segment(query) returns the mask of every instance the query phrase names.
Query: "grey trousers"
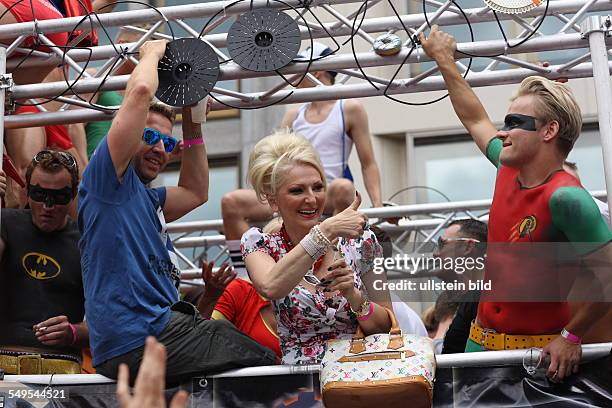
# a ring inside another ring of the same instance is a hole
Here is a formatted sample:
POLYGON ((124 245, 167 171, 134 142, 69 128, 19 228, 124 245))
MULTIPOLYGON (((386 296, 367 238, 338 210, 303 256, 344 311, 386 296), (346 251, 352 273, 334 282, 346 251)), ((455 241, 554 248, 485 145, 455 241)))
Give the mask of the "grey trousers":
MULTIPOLYGON (((256 342, 236 329, 230 322, 223 320, 205 320, 200 316, 192 305, 184 302, 180 302, 173 306, 171 318, 167 326, 157 338, 166 348, 167 353, 166 386, 175 385, 190 379, 191 377, 207 375, 227 370, 246 367, 277 364, 277 358, 274 352, 256 342)), ((124 363, 129 366, 130 374, 130 381, 134 382, 143 357, 144 345, 125 354, 110 359, 95 367, 98 373, 116 380, 119 364, 124 363)))

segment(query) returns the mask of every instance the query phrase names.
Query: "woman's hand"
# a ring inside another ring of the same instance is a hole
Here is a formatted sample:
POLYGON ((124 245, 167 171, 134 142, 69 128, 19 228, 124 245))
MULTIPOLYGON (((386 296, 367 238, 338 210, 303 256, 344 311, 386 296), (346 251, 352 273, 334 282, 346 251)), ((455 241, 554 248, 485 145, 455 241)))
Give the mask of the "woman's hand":
POLYGON ((368 218, 365 214, 358 212, 358 209, 361 203, 361 195, 356 191, 356 196, 352 204, 343 211, 334 216, 327 219, 320 224, 321 231, 330 241, 339 237, 351 239, 356 239, 362 235, 367 224, 368 218))
POLYGON ((354 281, 354 274, 352 269, 347 264, 345 260, 342 258, 334 261, 328 268, 329 273, 324 276, 321 280, 321 286, 323 286, 325 292, 330 292, 339 291, 341 295, 349 300, 356 300, 356 304, 360 302, 361 296, 360 292, 355 288, 354 281))

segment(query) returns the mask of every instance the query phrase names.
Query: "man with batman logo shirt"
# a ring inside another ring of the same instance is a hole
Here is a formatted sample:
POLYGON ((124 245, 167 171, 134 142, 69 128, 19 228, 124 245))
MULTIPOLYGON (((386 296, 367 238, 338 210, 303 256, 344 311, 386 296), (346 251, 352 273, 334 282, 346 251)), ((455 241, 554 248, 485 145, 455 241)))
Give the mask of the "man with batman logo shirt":
POLYGON ((0 299, 0 367, 8 374, 80 373, 81 347, 88 347, 88 329, 84 321, 84 300, 78 244, 79 234, 77 226, 68 216, 69 208, 77 192, 78 180, 78 169, 75 159, 68 153, 44 149, 34 157, 27 170, 26 177, 29 209, 3 209, 0 242, 0 285, 2 292, 0 299))

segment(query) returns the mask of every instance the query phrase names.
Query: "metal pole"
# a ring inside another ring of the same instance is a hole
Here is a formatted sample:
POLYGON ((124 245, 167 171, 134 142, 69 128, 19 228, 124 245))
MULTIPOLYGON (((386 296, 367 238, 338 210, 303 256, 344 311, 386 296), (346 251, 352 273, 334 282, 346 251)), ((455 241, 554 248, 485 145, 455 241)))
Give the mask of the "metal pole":
MULTIPOLYGON (((599 129, 601 140, 607 192, 612 192, 612 88, 610 82, 610 76, 608 54, 605 41, 606 37, 612 33, 611 27, 612 23, 610 17, 604 18, 600 16, 589 16, 582 25, 583 35, 588 37, 591 53, 591 57, 593 72, 593 77, 598 110, 599 129)), ((609 197, 607 202, 609 210, 612 214, 612 197, 609 197)))
MULTIPOLYGON (((230 1, 221 1, 157 8, 157 11, 150 8, 117 12, 98 14, 90 19, 85 19, 81 24, 88 28, 92 26, 96 30, 101 24, 106 27, 141 24, 146 23, 154 23, 162 19, 160 13, 170 20, 177 18, 200 18, 211 17, 218 13, 230 15, 237 15, 255 9, 264 8, 287 9, 287 4, 299 10, 305 3, 301 0, 285 0, 281 2, 265 0, 242 1, 229 9, 230 1)), ((0 39, 13 39, 22 35, 32 35, 36 27, 43 33, 48 34, 73 30, 84 18, 79 16, 67 18, 46 20, 38 20, 37 24, 30 22, 0 25, 0 39)), ((325 0, 325 3, 336 5, 359 2, 363 0, 325 0)), ((573 0, 571 2, 582 6, 582 1, 573 0)), ((597 0, 602 4, 608 0, 597 0)))
MULTIPOLYGON (((582 48, 586 46, 584 38, 579 34, 562 34, 533 39, 520 46, 507 50, 507 54, 529 53, 565 49, 582 48)), ((13 92, 15 98, 52 97, 66 90, 67 86, 66 81, 58 81, 41 84, 30 84, 16 86, 13 92)), ((357 68, 357 63, 353 54, 339 54, 313 62, 310 67, 310 72, 352 68, 357 68)), ((356 54, 357 59, 362 67, 376 67, 401 64, 410 50, 404 48, 401 52, 393 56, 380 56, 373 52, 364 52, 356 54)), ((471 42, 458 44, 458 50, 471 54, 483 55, 499 53, 503 53, 507 48, 505 40, 495 40, 491 41, 471 42)), ((221 67, 219 80, 226 80, 243 79, 277 75, 276 72, 258 72, 246 70, 234 63, 226 63, 221 67)), ((103 79, 88 78, 79 80, 72 88, 74 92, 92 92, 96 91, 103 79)), ((117 90, 125 88, 129 75, 108 77, 101 90, 117 90)), ((283 74, 303 74, 307 66, 305 63, 292 63, 279 71, 283 74)), ((420 49, 410 56, 404 63, 418 63, 432 60, 420 49)), ((495 78, 499 77, 503 71, 475 73, 469 77, 480 74, 495 78)), ((546 71, 553 72, 555 67, 547 67, 546 71)), ((612 45, 612 37, 606 41, 612 45)))
MULTIPOLYGON (((94 47, 86 50, 82 49, 69 50, 66 54, 76 62, 89 60, 91 50, 91 60, 106 60, 117 55, 114 48, 110 45, 94 47)), ((378 33, 390 30, 403 30, 402 25, 396 16, 386 17, 366 18, 360 28, 367 33, 378 33)), ((583 5, 585 1, 571 0, 552 1, 549 7, 549 14, 562 13, 574 13, 583 5)), ((25 67, 57 65, 62 59, 51 54, 51 57, 29 58, 19 66, 25 67)), ((441 25, 466 25, 463 17, 447 11, 441 15, 437 22, 441 25)), ((495 16, 491 13, 477 15, 473 12, 479 9, 464 9, 472 24, 495 21, 495 16)), ((424 18, 421 13, 401 16, 401 21, 407 27, 415 27, 424 24, 424 18)), ((226 47, 227 33, 220 33, 205 36, 206 41, 215 46, 221 48, 226 47)), ((341 26, 334 29, 334 23, 324 23, 325 26, 334 37, 347 36, 351 34, 351 27, 341 26)), ((200 9, 191 10, 179 5, 181 12, 173 12, 174 18, 185 18, 202 17, 200 9)), ((609 0, 600 0, 590 7, 589 12, 609 11, 610 7, 609 0)), ((99 15, 105 26, 117 26, 112 19, 107 19, 121 13, 135 13, 133 12, 122 12, 99 15)), ((327 33, 323 30, 313 30, 312 35, 314 39, 327 37, 327 33)), ((18 59, 9 59, 7 66, 9 70, 15 67, 22 60, 18 59)), ((32 23, 20 23, 9 25, 0 26, 0 34, 5 27, 17 28, 32 23)), ((38 21, 42 30, 47 21, 57 25, 63 19, 38 21)), ((301 27, 301 38, 308 41, 308 29, 301 27)), ((537 16, 541 14, 541 10, 537 8, 530 12, 524 16, 537 16)), ((512 18, 505 14, 498 14, 499 20, 507 20, 512 18)), ((76 23, 64 24, 65 29, 72 29, 76 23)), ((9 38, 14 38, 15 34, 8 28, 9 38)), ((44 31, 47 35, 53 31, 44 31)), ((160 20, 156 13, 157 19, 152 22, 160 20)), ((31 28, 26 34, 31 34, 31 28)), ((177 7, 170 7, 166 9, 173 9, 177 7)), ((143 12, 147 10, 139 10, 143 12)))
MULTIPOLYGON (((0 158, 4 157, 3 156, 4 150, 4 105, 6 92, 6 88, 9 84, 11 80, 9 78, 7 84, 7 77, 5 76, 6 66, 6 49, 0 47, 0 76, 2 79, 0 82, 0 143, 0 158)), ((3 199, 0 195, 0 209, 2 206, 3 199)), ((0 217, 0 229, 1 227, 1 215, 0 217)), ((1 169, 1 163, 0 166, 1 169)))

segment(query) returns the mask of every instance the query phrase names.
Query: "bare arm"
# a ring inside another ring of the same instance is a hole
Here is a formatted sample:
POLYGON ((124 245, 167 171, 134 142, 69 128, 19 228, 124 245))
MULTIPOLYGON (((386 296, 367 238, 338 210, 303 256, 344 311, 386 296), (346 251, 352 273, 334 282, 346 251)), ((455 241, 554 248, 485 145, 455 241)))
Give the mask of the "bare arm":
POLYGON ((287 111, 284 116, 281 123, 281 128, 289 128, 291 129, 295 120, 297 116, 298 110, 299 109, 295 108, 287 111))
MULTIPOLYGON (((277 262, 267 254, 258 251, 248 254, 245 258, 245 263, 251 279, 258 292, 268 299, 272 300, 284 298, 301 280, 313 264, 315 262, 299 243, 288 253, 277 262)), ((359 195, 354 202, 346 209, 340 213, 323 221, 320 225, 321 232, 331 241, 338 237, 356 238, 360 236, 368 217, 356 211, 361 201, 359 195)))
MULTIPOLYGON (((205 145, 201 144, 189 146, 183 149, 179 179, 177 187, 171 187, 167 188, 166 199, 163 210, 167 221, 171 222, 181 217, 204 203, 208 200, 209 176, 207 155, 205 145)), ((201 124, 192 122, 191 110, 190 106, 183 109, 182 117, 183 119, 183 136, 186 141, 190 139, 202 139, 202 135, 201 124)))
POLYGON ((77 340, 75 344, 76 345, 81 348, 85 348, 89 347, 89 332, 87 324, 84 320, 83 322, 74 324, 75 328, 76 328, 77 340))
POLYGON ((77 154, 79 159, 79 172, 81 176, 85 168, 88 163, 87 148, 87 140, 85 131, 85 127, 84 123, 77 123, 75 124, 68 125, 68 132, 77 154))
POLYGON ((94 12, 97 13, 106 13, 111 12, 115 9, 116 4, 115 0, 94 0, 92 3, 92 7, 94 12))
POLYGON ((486 155, 486 149, 490 140, 494 138, 497 131, 482 104, 467 82, 462 76, 455 65, 454 54, 456 50, 456 41, 452 36, 439 30, 437 25, 433 25, 429 36, 426 40, 424 35, 420 33, 420 40, 427 55, 436 62, 445 81, 452 105, 459 119, 470 134, 481 151, 486 155))
POLYGON ((380 172, 374 154, 370 134, 367 114, 362 104, 355 100, 350 100, 345 103, 345 111, 348 127, 348 133, 355 144, 356 149, 361 165, 362 172, 366 189, 371 200, 373 207, 382 207, 382 200, 380 172))
POLYGON ((149 104, 157 89, 158 85, 157 65, 165 51, 166 41, 159 40, 146 42, 140 49, 140 61, 134 70, 127 84, 124 102, 113 120, 108 136, 108 146, 111 158, 118 178, 121 179, 132 157, 138 150, 142 142, 142 134, 148 113, 149 104))

